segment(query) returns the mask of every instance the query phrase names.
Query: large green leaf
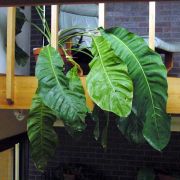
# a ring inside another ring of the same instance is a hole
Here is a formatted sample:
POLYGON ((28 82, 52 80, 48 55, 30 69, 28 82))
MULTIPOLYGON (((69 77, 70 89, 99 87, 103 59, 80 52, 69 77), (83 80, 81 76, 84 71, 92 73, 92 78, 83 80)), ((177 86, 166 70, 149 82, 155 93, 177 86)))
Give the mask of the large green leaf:
MULTIPOLYGON (((80 79, 78 75, 78 69, 75 65, 67 74, 66 77, 68 78, 69 82, 69 90, 73 91, 71 92, 76 92, 78 96, 79 96, 81 101, 82 101, 85 106, 84 108, 83 106, 84 111, 87 112, 88 112, 88 109, 85 104, 86 104, 86 101, 84 97, 84 91, 81 80, 80 79)), ((80 129, 84 130, 86 128, 86 124, 84 122, 77 120, 79 121, 71 121, 71 125, 69 126, 68 127, 68 123, 66 129, 72 136, 73 134, 73 136, 78 134, 79 133, 76 128, 77 127, 81 127, 80 129)), ((66 127, 66 122, 65 125, 66 127)))
POLYGON ((137 111, 138 116, 141 116, 145 122, 143 132, 145 138, 155 149, 160 150, 166 146, 169 141, 170 137, 170 127, 169 118, 166 113, 167 91, 167 75, 165 67, 163 64, 160 56, 149 48, 142 38, 137 36, 123 28, 113 28, 105 31, 101 29, 101 33, 104 38, 110 42, 112 50, 114 50, 115 54, 127 64, 130 76, 133 80, 134 88, 134 98, 133 103, 137 111))
POLYGON ((92 99, 101 109, 112 112, 120 116, 125 117, 131 112, 133 92, 133 87, 131 79, 129 77, 126 64, 121 61, 114 53, 107 42, 104 38, 100 36, 101 37, 94 37, 92 45, 92 53, 94 57, 90 64, 91 69, 87 77, 87 86, 89 94, 92 99))
MULTIPOLYGON (((44 103, 53 110, 55 111, 59 118, 63 120, 65 125, 68 126, 72 127, 74 130, 79 131, 83 131, 84 129, 85 118, 87 111, 86 103, 84 93, 82 92, 82 88, 78 88, 72 87, 76 89, 73 91, 71 90, 72 86, 70 83, 72 82, 69 78, 64 75, 63 70, 63 66, 64 64, 62 59, 57 51, 53 48, 49 46, 47 46, 42 49, 38 58, 37 64, 36 67, 36 75, 40 83, 39 88, 39 94, 42 98, 44 103)), ((75 83, 78 85, 72 85, 74 86, 83 86, 80 84, 75 83)))
POLYGON ((133 108, 132 107, 132 111, 128 118, 118 118, 117 121, 117 126, 118 128, 125 137, 131 142, 139 144, 145 142, 145 140, 143 136, 143 129, 144 121, 143 123, 142 118, 137 116, 137 113, 135 109, 133 108))
POLYGON ((92 119, 95 123, 95 125, 93 133, 95 139, 98 140, 100 135, 100 117, 99 117, 102 112, 100 108, 96 105, 95 106, 93 110, 91 115, 92 119))
POLYGON ((55 150, 57 145, 58 139, 57 135, 53 128, 53 125, 56 119, 56 117, 52 110, 45 106, 41 98, 37 95, 34 96, 29 116, 27 125, 28 127, 28 135, 30 142, 31 150, 31 154, 37 168, 41 171, 43 171, 46 166, 49 159, 53 157, 55 150))

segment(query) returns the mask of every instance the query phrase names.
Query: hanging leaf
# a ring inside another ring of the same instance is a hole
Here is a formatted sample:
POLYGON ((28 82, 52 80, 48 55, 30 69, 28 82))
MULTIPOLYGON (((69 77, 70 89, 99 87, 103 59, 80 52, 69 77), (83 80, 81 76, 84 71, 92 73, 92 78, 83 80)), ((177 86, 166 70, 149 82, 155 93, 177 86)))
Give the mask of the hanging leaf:
POLYGON ((104 149, 108 148, 107 147, 108 132, 109 122, 109 112, 104 112, 106 120, 106 123, 104 128, 102 132, 101 140, 101 144, 104 149))
POLYGON ((53 128, 53 125, 56 119, 56 117, 52 110, 45 106, 41 99, 37 94, 33 99, 32 103, 27 124, 28 130, 28 135, 30 142, 31 150, 31 154, 36 166, 40 171, 44 170, 47 164, 47 163, 53 156, 57 145, 58 139, 57 135, 53 128))
POLYGON ((143 168, 139 170, 137 180, 155 180, 155 174, 153 169, 151 168, 143 168))
POLYGON ((93 119, 95 123, 94 132, 93 130, 94 137, 97 141, 98 140, 100 135, 100 130, 99 123, 100 119, 99 116, 101 112, 101 110, 96 104, 95 106, 92 113, 92 119, 93 119))
MULTIPOLYGON (((74 129, 75 130, 80 132, 84 130, 85 117, 86 117, 87 110, 85 98, 84 94, 82 94, 81 88, 77 87, 73 87, 76 85, 74 84, 70 84, 71 80, 64 75, 63 70, 64 63, 58 52, 53 48, 49 46, 42 48, 40 55, 39 55, 36 67, 36 75, 40 83, 39 88, 39 94, 42 98, 44 103, 53 110, 54 110, 60 119, 62 119, 65 125, 70 127, 74 129), (76 91, 73 91, 69 88, 73 88, 72 87, 76 89, 76 91)), ((81 86, 81 84, 78 85, 81 86)))
POLYGON ((127 67, 114 53, 105 39, 101 37, 94 37, 92 47, 92 53, 94 57, 90 64, 91 69, 86 79, 87 81, 87 87, 89 94, 92 99, 101 109, 112 112, 118 115, 126 118, 131 111, 133 92, 133 87, 132 82, 128 74, 127 67))
MULTIPOLYGON (((66 77, 68 78, 69 82, 69 90, 73 91, 71 92, 76 92, 78 96, 85 106, 84 109, 86 108, 86 112, 88 112, 88 108, 86 106, 86 100, 84 95, 84 91, 81 80, 80 79, 78 75, 78 69, 75 65, 67 74, 66 77)), ((76 128, 76 127, 80 127, 81 126, 82 131, 85 130, 86 126, 87 125, 83 122, 78 120, 76 121, 72 121, 72 122, 69 127, 68 123, 66 129, 72 136, 79 135, 79 133, 76 128)), ((65 125, 66 127, 66 123, 65 121, 65 125)))
POLYGON ((133 103, 137 111, 137 115, 142 117, 145 123, 143 130, 143 134, 145 138, 151 146, 158 150, 162 150, 168 143, 170 138, 170 126, 169 117, 166 113, 167 93, 167 75, 165 67, 162 61, 160 56, 149 48, 142 38, 137 36, 123 28, 113 28, 105 31, 102 29, 100 30, 103 37, 111 43, 111 48, 114 50, 115 54, 127 64, 130 76, 132 78, 134 86, 134 96, 133 103))
POLYGON ((128 118, 118 118, 117 121, 117 126, 118 128, 125 137, 131 142, 137 143, 137 144, 146 142, 143 136, 143 129, 144 121, 143 123, 142 118, 137 116, 137 113, 135 109, 133 108, 132 107, 132 111, 128 118))

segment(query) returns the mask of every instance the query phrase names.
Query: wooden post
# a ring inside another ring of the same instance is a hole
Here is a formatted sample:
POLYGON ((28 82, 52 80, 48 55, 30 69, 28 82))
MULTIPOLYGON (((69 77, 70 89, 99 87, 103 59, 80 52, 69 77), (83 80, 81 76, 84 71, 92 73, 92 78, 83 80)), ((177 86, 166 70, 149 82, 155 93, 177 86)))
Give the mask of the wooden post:
POLYGON ((51 46, 57 49, 58 49, 58 25, 59 19, 58 21, 59 13, 59 5, 52 5, 51 8, 51 46))
POLYGON ((99 22, 98 26, 101 27, 103 27, 104 29, 105 25, 105 4, 103 3, 99 3, 99 22))
POLYGON ((19 143, 17 144, 15 144, 15 180, 19 180, 19 159, 20 161, 19 157, 20 159, 19 155, 20 157, 19 150, 20 150, 19 147, 19 143))
POLYGON ((14 73, 15 55, 15 32, 16 14, 16 7, 8 7, 7 20, 7 53, 6 70, 6 97, 8 104, 13 104, 14 98, 14 73))
POLYGON ((149 47, 153 50, 155 50, 155 3, 154 1, 152 2, 153 1, 149 2, 149 47))

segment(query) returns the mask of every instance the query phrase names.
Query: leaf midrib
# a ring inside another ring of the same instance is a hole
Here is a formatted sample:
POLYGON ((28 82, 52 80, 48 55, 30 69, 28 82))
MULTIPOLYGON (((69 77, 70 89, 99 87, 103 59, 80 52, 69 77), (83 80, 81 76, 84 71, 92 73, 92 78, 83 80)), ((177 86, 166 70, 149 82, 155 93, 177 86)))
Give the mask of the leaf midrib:
MULTIPOLYGON (((53 62, 50 51, 50 47, 49 46, 47 47, 48 51, 48 55, 50 60, 50 64, 52 68, 53 73, 58 84, 58 85, 60 88, 64 96, 66 96, 66 99, 68 99, 68 102, 71 102, 70 98, 67 96, 60 84, 57 76, 55 72, 54 65, 53 67, 52 60, 53 62)), ((67 104, 72 107, 74 108, 72 109, 76 109, 75 113, 77 117, 77 114, 80 119, 80 116, 78 112, 76 111, 78 110, 76 106, 73 105, 75 104, 69 103, 67 104)))
MULTIPOLYGON (((109 82, 109 83, 113 90, 115 92, 115 90, 108 75, 104 66, 102 62, 102 57, 100 51, 96 42, 95 38, 93 38, 94 42, 96 46, 96 48, 100 57, 100 61, 106 76, 109 82)), ((115 94, 116 94, 117 93, 115 93, 115 94)))
MULTIPOLYGON (((151 99, 151 103, 153 107, 153 111, 156 116, 155 106, 156 107, 154 104, 153 95, 152 97, 151 89, 145 75, 145 73, 141 65, 138 60, 138 59, 132 51, 122 40, 118 38, 113 34, 111 33, 112 36, 116 39, 118 40, 116 41, 119 41, 125 46, 135 59, 137 63, 138 63, 141 70, 143 74, 145 80, 148 87, 149 93, 151 98, 149 99, 151 99)), ((157 125, 157 120, 155 115, 155 121, 158 137, 160 140, 160 137, 157 125)))

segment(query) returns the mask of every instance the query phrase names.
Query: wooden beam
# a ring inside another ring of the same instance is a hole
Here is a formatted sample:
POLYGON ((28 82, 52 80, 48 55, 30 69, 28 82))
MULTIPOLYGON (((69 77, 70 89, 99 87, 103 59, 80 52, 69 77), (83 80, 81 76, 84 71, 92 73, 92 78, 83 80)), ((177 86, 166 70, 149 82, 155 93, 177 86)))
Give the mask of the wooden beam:
POLYGON ((58 49, 58 31, 59 25, 58 27, 59 22, 58 24, 59 20, 59 5, 52 5, 51 8, 51 46, 55 48, 56 49, 58 49))
POLYGON ((168 80, 168 92, 169 96, 167 106, 167 112, 173 114, 180 114, 180 78, 173 78, 169 77, 168 80))
MULTIPOLYGON (((148 2, 152 0, 90 0, 92 1, 88 0, 35 0, 37 1, 33 0, 0 0, 0 6, 16 6, 33 5, 49 5, 63 3, 67 3, 65 4, 70 3, 108 3, 125 2, 136 2, 134 1, 141 2, 148 2)), ((170 1, 168 0, 155 0, 156 2, 165 1, 170 1)), ((178 0, 173 0, 176 1, 180 1, 178 0)))
MULTIPOLYGON (((37 80, 35 77, 29 76, 15 76, 14 82, 15 92, 15 101, 13 105, 8 105, 6 102, 6 86, 5 88, 6 77, 4 76, 0 76, 0 109, 29 109, 31 104, 32 98, 33 97, 37 87, 37 80)), ((167 108, 167 112, 173 114, 180 114, 180 78, 176 78, 170 77, 168 79, 168 87, 169 85, 168 92, 169 96, 168 99, 167 108)), ((87 91, 85 91, 87 99, 87 104, 92 110, 93 106, 93 103, 88 95, 87 91)), ((81 79, 84 89, 86 86, 85 81, 86 83, 85 77, 81 77, 81 79)))
POLYGON ((14 79, 14 104, 10 105, 7 104, 6 99, 6 77, 4 76, 0 76, 0 109, 29 109, 31 105, 32 97, 34 96, 37 86, 37 79, 34 77, 28 76, 30 77, 24 76, 15 76, 14 79))
POLYGON ((176 132, 180 132, 180 116, 178 117, 172 117, 171 126, 171 131, 176 132))
POLYGON ((105 4, 103 3, 99 3, 99 10, 98 14, 99 12, 99 17, 98 21, 99 21, 98 25, 99 27, 103 27, 104 29, 105 25, 105 4))
POLYGON ((156 14, 155 9, 155 2, 153 1, 151 2, 149 2, 149 47, 153 50, 155 50, 155 12, 156 14))
POLYGON ((14 100, 14 73, 15 55, 15 32, 16 14, 16 8, 14 7, 10 7, 8 8, 7 21, 7 52, 6 69, 6 97, 8 104, 13 104, 14 100))

